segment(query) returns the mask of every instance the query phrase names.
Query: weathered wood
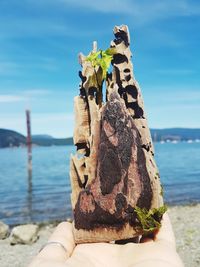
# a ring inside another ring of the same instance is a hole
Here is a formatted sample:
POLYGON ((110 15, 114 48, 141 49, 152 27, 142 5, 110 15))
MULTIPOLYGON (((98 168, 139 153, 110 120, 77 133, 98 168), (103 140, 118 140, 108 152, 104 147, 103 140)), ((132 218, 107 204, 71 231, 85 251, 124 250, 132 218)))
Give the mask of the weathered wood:
POLYGON ((103 104, 98 94, 101 85, 98 79, 101 71, 99 67, 93 67, 82 54, 79 58, 82 68, 80 75, 82 81, 80 85, 80 96, 75 98, 75 116, 76 120, 75 125, 74 140, 77 150, 84 153, 82 159, 75 156, 71 157, 70 177, 71 175, 72 193, 71 198, 74 215, 74 229, 75 239, 77 243, 88 242, 94 242, 118 240, 131 238, 142 234, 142 229, 138 229, 138 221, 134 208, 136 207, 149 209, 158 208, 163 205, 160 182, 157 168, 155 162, 152 142, 144 110, 144 106, 140 89, 133 75, 133 67, 131 62, 130 39, 127 26, 114 27, 115 40, 111 42, 111 46, 116 50, 112 61, 113 69, 113 73, 107 77, 106 86, 106 102, 103 104))

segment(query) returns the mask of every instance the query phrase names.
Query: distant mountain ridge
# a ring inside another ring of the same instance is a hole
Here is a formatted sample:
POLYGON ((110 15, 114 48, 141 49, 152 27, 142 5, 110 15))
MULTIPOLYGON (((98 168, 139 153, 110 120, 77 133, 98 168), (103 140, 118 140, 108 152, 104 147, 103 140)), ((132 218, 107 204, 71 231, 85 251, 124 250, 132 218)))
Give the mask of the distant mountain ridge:
POLYGON ((36 145, 43 146, 50 146, 54 145, 56 146, 69 145, 73 145, 73 139, 72 137, 68 138, 41 138, 43 137, 39 138, 36 138, 36 140, 33 136, 32 141, 32 143, 36 145))
MULTIPOLYGON (((1 129, 0 127, 0 148, 13 147, 21 147, 26 146, 26 137, 23 135, 15 131, 7 129, 1 129)), ((72 145, 73 143, 73 139, 72 137, 68 138, 55 138, 49 135, 32 135, 32 141, 33 145, 44 146, 48 146, 57 145, 55 146, 64 145, 72 145)))
MULTIPOLYGON (((167 140, 172 141, 181 141, 196 140, 200 140, 200 128, 193 128, 195 129, 187 128, 167 128, 165 129, 151 129, 151 132, 152 138, 154 142, 167 141, 167 140)), ((0 129, 0 148, 13 147, 19 147, 26 146, 26 137, 23 135, 15 131, 7 129, 0 129)), ((65 145, 73 145, 73 139, 72 137, 68 138, 55 138, 51 136, 46 134, 41 134, 43 135, 32 135, 32 141, 33 145, 44 146, 49 146, 56 145, 54 146, 65 145)))

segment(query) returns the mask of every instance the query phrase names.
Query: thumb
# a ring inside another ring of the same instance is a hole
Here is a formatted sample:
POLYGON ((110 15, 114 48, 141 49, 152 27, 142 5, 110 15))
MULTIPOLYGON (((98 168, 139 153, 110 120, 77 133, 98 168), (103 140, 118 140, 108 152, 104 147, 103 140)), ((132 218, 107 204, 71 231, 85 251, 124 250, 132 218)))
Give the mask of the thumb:
POLYGON ((168 213, 165 213, 163 216, 161 223, 161 227, 153 239, 157 242, 161 241, 165 241, 169 242, 174 246, 176 246, 174 233, 172 227, 168 213))

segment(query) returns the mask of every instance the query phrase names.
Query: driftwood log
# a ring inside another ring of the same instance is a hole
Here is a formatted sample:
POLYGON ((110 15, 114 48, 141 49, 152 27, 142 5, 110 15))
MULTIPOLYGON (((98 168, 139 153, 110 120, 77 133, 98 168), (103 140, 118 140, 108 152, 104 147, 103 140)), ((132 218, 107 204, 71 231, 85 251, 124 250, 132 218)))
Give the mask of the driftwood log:
MULTIPOLYGON (((138 220, 135 207, 148 210, 161 207, 163 204, 162 191, 157 167, 155 162, 153 146, 139 86, 134 77, 133 68, 131 61, 130 38, 127 26, 114 27, 115 38, 109 46, 115 50, 112 61, 113 72, 108 74, 106 80, 106 98, 104 102, 102 93, 99 89, 99 85, 102 86, 100 78, 102 71, 100 67, 95 67, 81 54, 79 58, 82 70, 79 74, 81 79, 80 88, 80 95, 75 97, 74 103, 75 111, 74 143, 77 148, 77 154, 71 157, 70 173, 72 189, 71 199, 74 216, 74 231, 76 243, 108 241, 127 239, 143 234, 143 229, 138 227, 138 220)), ((95 44, 92 52, 97 50, 95 44)))

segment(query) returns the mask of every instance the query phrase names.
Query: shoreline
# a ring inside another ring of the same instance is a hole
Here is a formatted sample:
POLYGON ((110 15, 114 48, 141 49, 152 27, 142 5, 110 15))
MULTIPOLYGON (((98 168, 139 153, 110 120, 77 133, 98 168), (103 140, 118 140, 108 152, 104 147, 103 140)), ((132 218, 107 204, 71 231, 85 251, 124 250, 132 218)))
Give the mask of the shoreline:
MULTIPOLYGON (((200 237, 199 233, 200 209, 200 202, 195 204, 185 205, 172 206, 168 206, 168 211, 174 231, 176 239, 177 250, 185 265, 185 267, 196 267, 200 266, 200 237)), ((30 261, 38 252, 42 245, 46 242, 53 231, 54 231, 55 227, 60 221, 52 222, 45 222, 37 224, 39 227, 39 238, 34 244, 30 245, 22 245, 18 244, 13 246, 11 246, 9 242, 9 238, 0 241, 0 266, 3 267, 26 267, 30 261)))
MULTIPOLYGON (((2 221, 7 224, 10 228, 11 229, 16 226, 18 226, 26 224, 34 224, 39 226, 39 228, 45 227, 45 226, 49 225, 53 225, 55 226, 64 220, 67 221, 72 222, 73 220, 73 218, 69 216, 62 220, 60 219, 47 220, 41 221, 25 221, 27 222, 16 224, 18 223, 12 224, 6 223, 6 221, 2 219, 0 219, 0 221, 2 221)), ((167 207, 167 210, 174 209, 172 208, 187 207, 194 207, 200 205, 200 201, 198 202, 193 202, 181 204, 168 204, 166 201, 165 203, 167 207)))

